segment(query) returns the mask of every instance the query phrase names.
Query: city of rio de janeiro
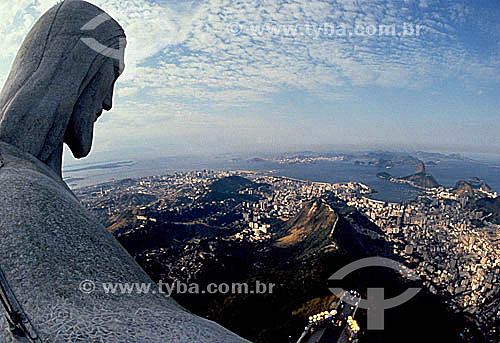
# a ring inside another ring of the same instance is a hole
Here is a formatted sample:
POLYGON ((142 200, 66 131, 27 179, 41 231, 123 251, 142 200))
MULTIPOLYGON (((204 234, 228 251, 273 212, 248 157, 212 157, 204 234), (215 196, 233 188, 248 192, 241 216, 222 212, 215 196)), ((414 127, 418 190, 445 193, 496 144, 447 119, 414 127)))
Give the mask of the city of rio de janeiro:
POLYGON ((212 343, 235 342, 275 343, 500 342, 500 41, 500 3, 496 0, 245 0, 2 0, 0 7, 0 213, 0 342, 212 343))

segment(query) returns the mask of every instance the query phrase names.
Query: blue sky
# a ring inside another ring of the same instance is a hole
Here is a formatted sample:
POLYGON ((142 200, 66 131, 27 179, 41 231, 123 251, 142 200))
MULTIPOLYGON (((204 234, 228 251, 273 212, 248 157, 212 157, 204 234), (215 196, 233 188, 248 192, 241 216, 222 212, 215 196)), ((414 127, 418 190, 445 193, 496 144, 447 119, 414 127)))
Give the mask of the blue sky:
MULTIPOLYGON (((121 23, 127 34, 126 71, 117 84, 114 109, 99 119, 96 128, 94 153, 112 151, 130 155, 150 156, 218 152, 279 151, 343 147, 360 148, 386 148, 484 152, 500 152, 500 1, 458 0, 453 1, 405 0, 256 1, 90 0, 121 23), (395 34, 381 34, 380 25, 394 25, 395 34), (421 34, 416 35, 417 24, 421 34)), ((0 83, 4 81, 16 52, 29 29, 41 14, 55 4, 56 0, 10 0, 1 2, 0 83)))

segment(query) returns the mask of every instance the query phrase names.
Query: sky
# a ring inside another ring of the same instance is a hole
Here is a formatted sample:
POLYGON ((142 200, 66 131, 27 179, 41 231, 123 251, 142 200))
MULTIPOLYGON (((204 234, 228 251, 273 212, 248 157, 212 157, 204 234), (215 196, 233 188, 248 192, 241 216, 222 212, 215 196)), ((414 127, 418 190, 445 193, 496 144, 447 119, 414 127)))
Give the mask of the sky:
MULTIPOLYGON (((93 154, 115 153, 124 157, 140 156, 149 157, 207 153, 274 152, 301 150, 355 149, 376 148, 493 153, 500 151, 500 0, 456 0, 452 1, 424 0, 352 0, 306 1, 208 0, 204 1, 168 0, 89 0, 119 22, 127 33, 126 69, 116 85, 113 110, 104 114, 96 123, 93 154)), ((54 0, 1 0, 0 5, 0 84, 5 81, 20 44, 38 18, 58 1, 54 0)))

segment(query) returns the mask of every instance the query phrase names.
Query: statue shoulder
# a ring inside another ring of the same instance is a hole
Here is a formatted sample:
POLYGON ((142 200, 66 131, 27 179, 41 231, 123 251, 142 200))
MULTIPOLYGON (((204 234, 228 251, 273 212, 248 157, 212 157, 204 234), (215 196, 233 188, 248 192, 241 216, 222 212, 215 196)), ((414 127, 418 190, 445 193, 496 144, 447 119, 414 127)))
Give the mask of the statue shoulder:
POLYGON ((58 193, 65 197, 76 199, 76 197, 59 175, 58 175, 44 163, 40 161, 35 157, 27 153, 21 151, 15 147, 7 143, 0 141, 0 184, 7 184, 15 182, 17 187, 18 192, 28 192, 30 188, 29 184, 35 182, 44 184, 48 187, 58 189, 58 193))
MULTIPOLYGON (((15 172, 17 174, 27 173, 32 175, 37 174, 40 178, 45 179, 49 183, 51 183, 55 186, 60 187, 65 191, 69 192, 73 196, 74 196, 70 189, 56 173, 46 165, 33 156, 27 153, 21 151, 15 147, 0 140, 0 181, 2 173, 4 174, 8 170, 15 172)), ((9 181, 4 179, 4 183, 9 181)))

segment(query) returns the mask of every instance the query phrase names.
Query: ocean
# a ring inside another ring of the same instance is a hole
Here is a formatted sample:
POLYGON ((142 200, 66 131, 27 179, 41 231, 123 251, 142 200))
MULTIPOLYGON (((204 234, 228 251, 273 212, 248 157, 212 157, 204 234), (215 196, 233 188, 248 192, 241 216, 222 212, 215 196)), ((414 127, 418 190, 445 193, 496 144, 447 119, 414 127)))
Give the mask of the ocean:
MULTIPOLYGON (((399 177, 415 173, 414 167, 408 166, 396 166, 390 169, 364 165, 357 165, 351 162, 337 161, 319 161, 313 164, 279 164, 274 162, 239 159, 196 157, 165 157, 148 160, 120 161, 91 164, 80 163, 67 166, 63 169, 63 176, 68 185, 73 189, 120 179, 172 174, 177 171, 201 170, 205 169, 230 170, 274 171, 274 175, 283 176, 309 181, 335 183, 352 181, 364 183, 378 192, 370 196, 375 199, 394 202, 403 201, 414 198, 419 192, 408 185, 393 184, 386 180, 378 178, 376 174, 383 171, 399 177)), ((477 177, 484 181, 494 190, 500 193, 500 166, 493 163, 481 162, 449 161, 427 166, 427 172, 433 175, 438 182, 447 187, 451 187, 459 180, 467 180, 472 177, 477 177)))

